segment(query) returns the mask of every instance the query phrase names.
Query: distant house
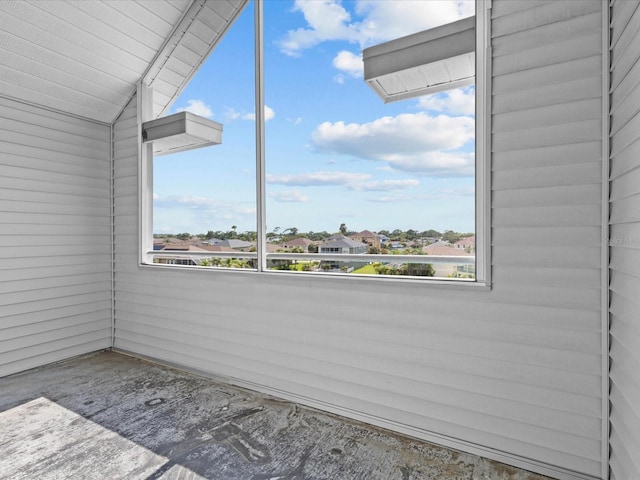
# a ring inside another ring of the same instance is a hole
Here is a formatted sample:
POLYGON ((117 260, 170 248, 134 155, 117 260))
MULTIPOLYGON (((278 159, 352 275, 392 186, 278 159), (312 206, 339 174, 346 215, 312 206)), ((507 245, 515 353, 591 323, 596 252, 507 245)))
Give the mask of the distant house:
POLYGON ((212 245, 216 245, 224 241, 222 239, 214 238, 209 238, 211 239, 206 239, 202 241, 202 244, 212 245))
POLYGON ((379 235, 375 233, 368 230, 363 231, 352 235, 349 238, 355 241, 364 243, 379 250, 381 247, 381 239, 379 235))
MULTIPOLYGON (((155 256, 154 263, 172 265, 197 265, 197 258, 195 257, 185 255, 183 257, 172 255, 167 257, 155 256)), ((162 246, 162 248, 157 248, 154 243, 154 250, 162 252, 162 251, 171 252, 180 252, 207 251, 203 248, 185 243, 181 243, 177 244, 167 244, 162 246)))
POLYGON ((454 247, 465 250, 469 250, 471 252, 475 251, 475 248, 476 238, 474 234, 473 236, 465 237, 454 243, 454 247))
POLYGON ((243 240, 233 239, 227 239, 215 244, 217 245, 231 248, 238 251, 249 251, 253 247, 255 247, 255 244, 243 240))
POLYGON ((318 253, 339 254, 365 254, 368 250, 368 246, 366 243, 360 242, 344 236, 337 236, 327 242, 319 245, 319 249, 318 253))
POLYGON ((309 245, 315 244, 314 242, 304 237, 300 237, 293 239, 289 240, 282 243, 281 248, 287 249, 298 248, 302 249, 306 254, 309 250, 308 249, 309 245))
MULTIPOLYGON (((345 255, 352 254, 367 254, 369 247, 366 243, 355 241, 353 239, 340 235, 334 235, 326 242, 318 246, 318 254, 341 254, 345 255)), ((334 269, 347 268, 349 271, 362 266, 367 262, 338 261, 334 260, 323 260, 321 265, 326 265, 327 268, 334 269)))

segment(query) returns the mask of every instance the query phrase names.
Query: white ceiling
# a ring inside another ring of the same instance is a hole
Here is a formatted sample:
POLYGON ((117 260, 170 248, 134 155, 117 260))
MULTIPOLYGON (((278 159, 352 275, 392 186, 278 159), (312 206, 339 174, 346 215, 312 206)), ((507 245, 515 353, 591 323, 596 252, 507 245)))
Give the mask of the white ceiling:
POLYGON ((140 79, 154 88, 154 115, 164 114, 216 43, 246 4, 246 0, 0 0, 0 95, 106 123, 112 123, 133 94, 140 79))

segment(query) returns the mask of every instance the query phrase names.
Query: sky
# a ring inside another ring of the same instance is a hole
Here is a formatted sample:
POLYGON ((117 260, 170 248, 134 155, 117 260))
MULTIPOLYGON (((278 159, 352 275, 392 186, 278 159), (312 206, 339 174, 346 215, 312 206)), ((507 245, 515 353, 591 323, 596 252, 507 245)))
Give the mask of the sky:
MULTIPOLYGON (((264 0, 266 231, 296 227, 300 232, 319 231, 337 232, 343 222, 351 231, 406 229, 474 232, 474 86, 385 104, 363 80, 362 49, 475 14, 473 1, 429 0, 264 0)), ((249 4, 178 98, 169 113, 186 110, 223 124, 223 144, 154 158, 154 233, 199 233, 236 228, 238 232, 256 230, 256 180, 253 4, 249 4)))

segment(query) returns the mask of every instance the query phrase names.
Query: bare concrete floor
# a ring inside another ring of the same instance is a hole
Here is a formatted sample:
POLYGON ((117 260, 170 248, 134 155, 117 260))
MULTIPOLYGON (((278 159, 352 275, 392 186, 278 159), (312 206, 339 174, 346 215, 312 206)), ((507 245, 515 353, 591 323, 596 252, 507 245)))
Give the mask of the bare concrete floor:
POLYGON ((541 480, 545 477, 467 454, 436 446, 257 393, 217 383, 211 380, 117 353, 103 352, 73 359, 0 379, 0 479, 143 479, 300 480, 304 479, 359 480, 393 479, 404 480, 432 479, 445 480, 495 479, 504 480, 541 480))

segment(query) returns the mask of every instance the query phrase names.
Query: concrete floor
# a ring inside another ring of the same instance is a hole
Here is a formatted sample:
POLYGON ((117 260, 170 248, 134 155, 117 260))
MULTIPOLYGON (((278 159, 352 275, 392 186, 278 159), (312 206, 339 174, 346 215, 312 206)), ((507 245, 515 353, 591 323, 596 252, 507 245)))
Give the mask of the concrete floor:
POLYGON ((300 480, 304 479, 359 480, 393 479, 404 480, 432 479, 445 480, 495 479, 504 480, 542 480, 547 478, 478 457, 436 446, 257 393, 214 382, 208 379, 117 353, 102 352, 73 359, 0 379, 0 479, 143 479, 300 480))

